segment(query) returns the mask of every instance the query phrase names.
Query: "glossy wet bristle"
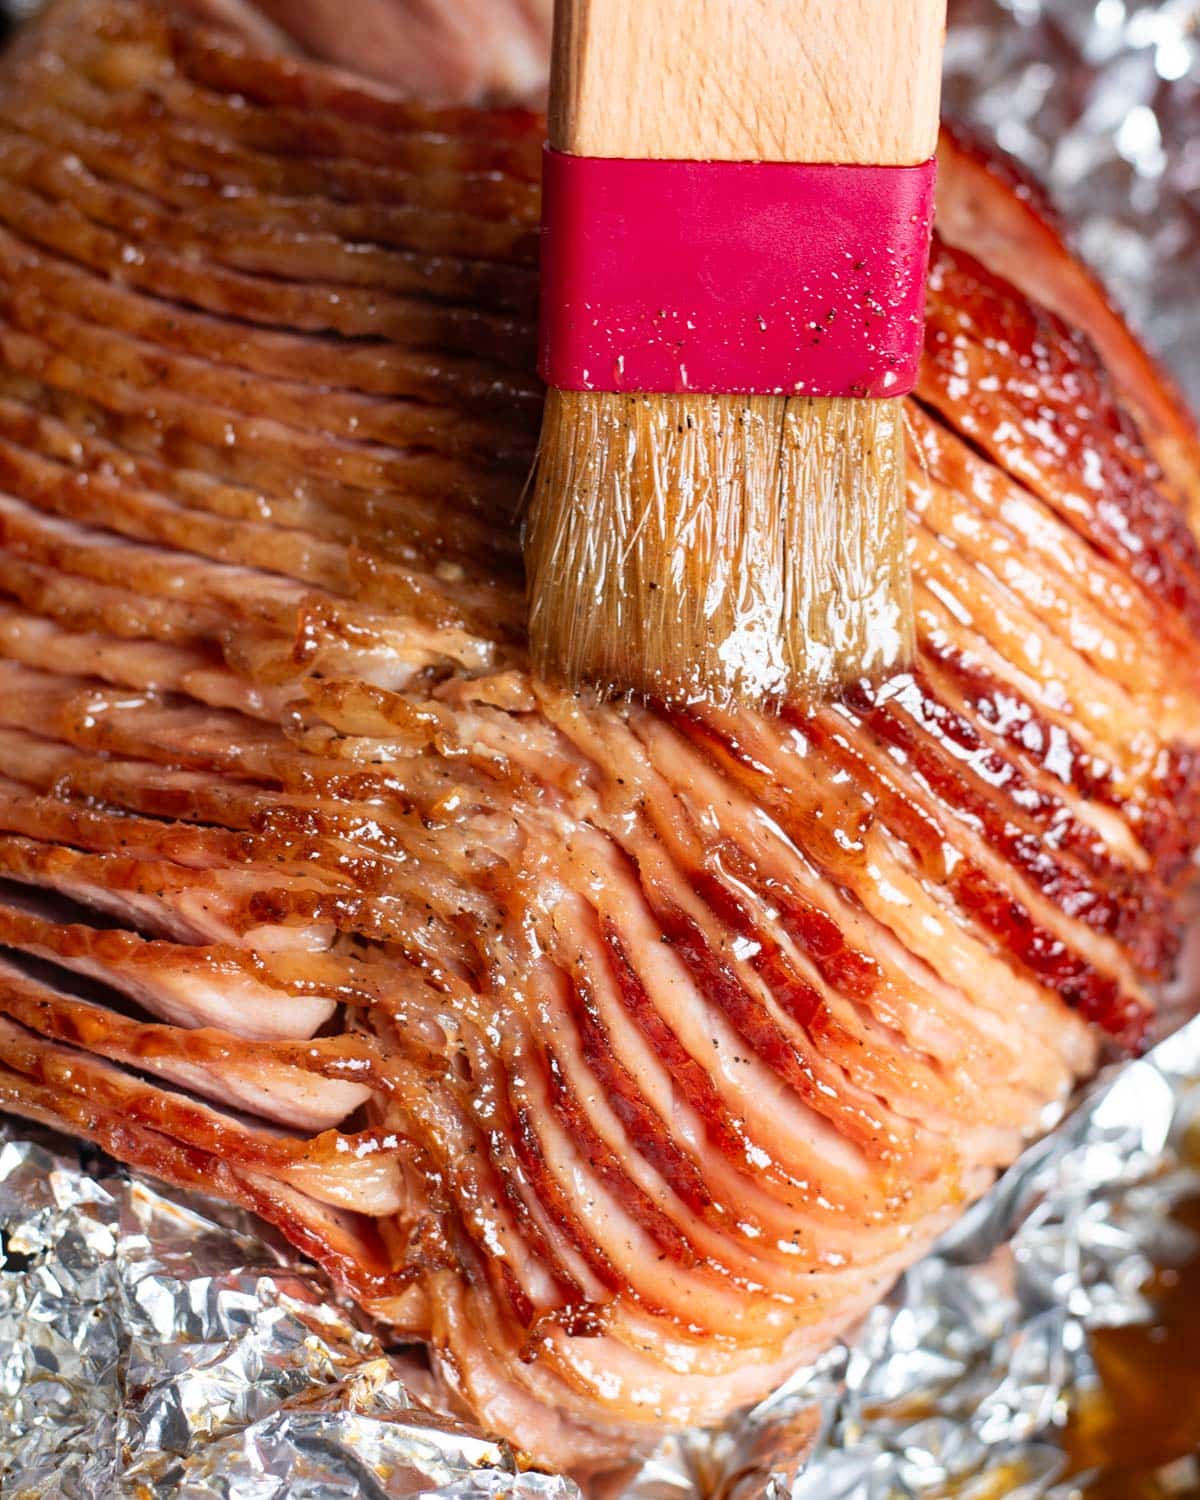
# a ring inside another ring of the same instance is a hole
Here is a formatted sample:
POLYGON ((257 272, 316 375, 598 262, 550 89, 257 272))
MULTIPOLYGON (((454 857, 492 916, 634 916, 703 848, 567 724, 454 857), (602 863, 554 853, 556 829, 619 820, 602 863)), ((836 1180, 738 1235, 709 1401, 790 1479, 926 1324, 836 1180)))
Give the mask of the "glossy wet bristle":
POLYGON ((550 391, 525 544, 533 660, 538 673, 555 682, 671 701, 752 702, 796 695, 828 695, 846 684, 880 676, 903 665, 911 653, 912 607, 904 521, 904 438, 898 401, 692 395, 663 396, 550 391))

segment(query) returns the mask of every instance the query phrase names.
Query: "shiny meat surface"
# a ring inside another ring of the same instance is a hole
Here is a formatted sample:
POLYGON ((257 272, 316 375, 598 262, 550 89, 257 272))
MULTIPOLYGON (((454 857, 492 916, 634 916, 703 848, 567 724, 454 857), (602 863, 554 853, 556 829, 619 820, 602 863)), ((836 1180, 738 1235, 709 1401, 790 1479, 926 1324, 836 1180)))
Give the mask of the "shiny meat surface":
POLYGON ((302 52, 350 70, 358 82, 373 81, 393 91, 417 92, 422 99, 456 103, 525 98, 545 92, 553 0, 394 0, 352 0, 350 7, 338 0, 181 0, 181 8, 232 30, 253 45, 273 53, 302 52))
POLYGON ((979 150, 948 136, 922 381, 908 408, 910 525, 921 646, 915 671, 822 708, 784 703, 755 714, 593 705, 529 678, 516 523, 541 399, 531 372, 540 122, 532 113, 407 105, 311 61, 143 0, 59 0, 0 67, 0 1105, 88 1136, 128 1162, 255 1207, 400 1334, 422 1339, 451 1398, 543 1461, 600 1468, 666 1425, 710 1421, 760 1394, 846 1327, 1047 1119, 1106 1050, 1136 1049, 1153 1034, 1184 926, 1200 808, 1200 557, 1185 515, 1200 472, 1191 422, 1021 184, 979 150))

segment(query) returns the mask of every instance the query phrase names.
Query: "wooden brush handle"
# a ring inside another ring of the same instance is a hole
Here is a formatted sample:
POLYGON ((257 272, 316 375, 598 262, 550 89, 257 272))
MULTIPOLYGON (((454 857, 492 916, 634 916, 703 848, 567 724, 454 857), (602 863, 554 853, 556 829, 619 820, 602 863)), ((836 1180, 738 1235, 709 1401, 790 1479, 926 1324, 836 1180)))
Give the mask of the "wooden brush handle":
POLYGON ((946 0, 556 0, 549 136, 552 147, 573 154, 611 157, 907 165, 928 159, 936 145, 946 0))

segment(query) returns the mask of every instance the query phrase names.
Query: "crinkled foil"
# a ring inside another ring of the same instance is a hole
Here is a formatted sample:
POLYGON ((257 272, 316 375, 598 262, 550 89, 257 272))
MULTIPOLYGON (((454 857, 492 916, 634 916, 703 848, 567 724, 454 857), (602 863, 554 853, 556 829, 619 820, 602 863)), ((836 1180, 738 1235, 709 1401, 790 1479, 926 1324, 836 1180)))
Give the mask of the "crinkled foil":
POLYGON ((373 1333, 337 1301, 323 1275, 296 1259, 249 1215, 188 1195, 164 1192, 86 1148, 12 1122, 0 1125, 0 1490, 6 1500, 202 1500, 322 1500, 443 1494, 474 1500, 501 1495, 554 1500, 577 1491, 554 1475, 520 1475, 512 1453, 429 1409, 408 1387, 404 1357, 388 1356, 373 1333))
MULTIPOLYGON (((92 1152, 20 1124, 0 1125, 0 1495, 6 1500, 377 1500, 436 1495, 452 1500, 581 1500, 570 1480, 525 1470, 513 1454, 434 1409, 417 1357, 385 1349, 372 1329, 336 1301, 325 1278, 247 1216, 188 1195, 168 1194, 92 1152)), ((605 1500, 879 1500, 919 1496, 1070 1500, 1088 1476, 1070 1476, 1060 1436, 1065 1418, 1097 1385, 1092 1332, 1149 1318, 1144 1284, 1153 1265, 1174 1265, 1198 1250, 1170 1210, 1200 1189, 1182 1145, 1200 1124, 1200 1020, 1140 1060, 1101 1078, 1059 1129, 1032 1149, 865 1321, 857 1335, 723 1431, 670 1437, 646 1464, 605 1488, 605 1500)), ((1030 164, 1050 187, 1086 256, 1100 269, 1134 322, 1200 398, 1200 305, 1195 254, 1200 237, 1200 137, 1188 125, 1200 112, 1200 0, 951 0, 946 104, 1030 164)), ((1186 1459, 1160 1476, 1162 1494, 1200 1494, 1200 1463, 1186 1459)))
POLYGON ((1051 192, 1085 258, 1098 269, 1133 324, 1173 369, 1194 403, 1200 403, 1200 316, 1196 304, 1200 227, 1200 0, 951 0, 943 107, 947 115, 976 124, 983 134, 1026 163, 1051 192))

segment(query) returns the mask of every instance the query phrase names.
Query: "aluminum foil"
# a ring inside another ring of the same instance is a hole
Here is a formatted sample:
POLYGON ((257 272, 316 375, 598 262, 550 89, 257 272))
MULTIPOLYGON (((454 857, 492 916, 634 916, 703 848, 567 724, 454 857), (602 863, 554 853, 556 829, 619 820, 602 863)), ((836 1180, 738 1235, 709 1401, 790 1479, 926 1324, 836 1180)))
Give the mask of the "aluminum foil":
MULTIPOLYGON (((569 1479, 525 1470, 512 1453, 440 1411, 416 1351, 386 1350, 371 1329, 336 1300, 325 1278, 249 1217, 195 1197, 165 1193, 92 1152, 21 1124, 0 1124, 0 1495, 5 1500, 371 1500, 440 1495, 450 1500, 584 1500, 569 1479)), ((1101 1078, 1060 1128, 1031 1150, 867 1319, 856 1336, 725 1430, 669 1437, 648 1462, 604 1486, 604 1500, 879 1500, 950 1496, 1066 1500, 1087 1485, 1088 1474, 1070 1475, 1062 1425, 1096 1387, 1094 1331, 1151 1317, 1144 1289, 1150 1269, 1200 1252, 1170 1211, 1200 1189, 1183 1144, 1200 1126, 1200 1020, 1139 1061, 1101 1078)), ((1136 323, 1200 400, 1200 316, 1195 251, 1200 239, 1200 138, 1188 126, 1200 113, 1200 0, 952 0, 946 105, 1029 163, 1048 184, 1089 257, 1136 323)), ((1185 1456, 1158 1477, 1162 1494, 1200 1494, 1200 1463, 1185 1456)))
POLYGON ((948 115, 970 122, 1028 165, 1051 192, 1085 258, 1099 270, 1130 320, 1171 366, 1196 405, 1200 403, 1200 317, 1196 305, 1200 223, 1200 0, 951 0, 943 107, 948 115))
POLYGON ((553 1500, 578 1492, 555 1476, 520 1475, 512 1453, 433 1410, 414 1393, 423 1376, 417 1360, 386 1353, 374 1334, 335 1298, 326 1280, 248 1215, 195 1197, 164 1192, 90 1150, 13 1122, 0 1125, 0 1490, 5 1500, 201 1500, 330 1500, 333 1496, 392 1497, 447 1493, 466 1500, 508 1495, 553 1500))

